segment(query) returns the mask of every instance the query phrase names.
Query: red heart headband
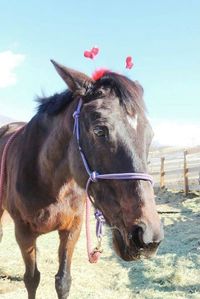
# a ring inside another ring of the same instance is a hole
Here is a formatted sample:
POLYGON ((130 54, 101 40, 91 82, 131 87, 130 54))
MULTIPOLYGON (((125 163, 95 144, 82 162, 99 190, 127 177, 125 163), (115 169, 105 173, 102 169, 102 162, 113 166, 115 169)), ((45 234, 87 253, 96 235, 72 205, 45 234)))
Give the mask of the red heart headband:
POLYGON ((94 58, 99 52, 99 48, 98 47, 94 47, 90 50, 88 50, 84 51, 84 57, 91 59, 95 59, 94 58))
MULTIPOLYGON (((99 48, 95 46, 90 50, 88 50, 84 51, 84 57, 92 60, 97 56, 99 52, 99 48)), ((102 68, 97 70, 93 73, 92 77, 95 81, 100 79, 105 73, 109 71, 110 70, 102 68)), ((125 67, 130 70, 134 65, 133 61, 131 56, 128 56, 125 61, 126 63, 125 67)))

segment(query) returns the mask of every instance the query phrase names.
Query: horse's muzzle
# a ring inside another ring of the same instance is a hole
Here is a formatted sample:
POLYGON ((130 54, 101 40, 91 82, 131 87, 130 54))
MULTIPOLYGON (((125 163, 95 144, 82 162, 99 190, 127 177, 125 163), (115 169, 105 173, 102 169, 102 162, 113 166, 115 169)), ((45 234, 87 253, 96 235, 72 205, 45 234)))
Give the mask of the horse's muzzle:
POLYGON ((119 257, 126 261, 132 261, 137 260, 143 258, 150 258, 154 256, 156 254, 158 247, 164 236, 162 227, 159 234, 154 236, 153 237, 152 233, 148 232, 147 231, 143 225, 142 226, 138 225, 134 225, 133 228, 132 232, 129 232, 126 236, 121 233, 120 230, 114 230, 113 233, 113 244, 115 251, 119 257))

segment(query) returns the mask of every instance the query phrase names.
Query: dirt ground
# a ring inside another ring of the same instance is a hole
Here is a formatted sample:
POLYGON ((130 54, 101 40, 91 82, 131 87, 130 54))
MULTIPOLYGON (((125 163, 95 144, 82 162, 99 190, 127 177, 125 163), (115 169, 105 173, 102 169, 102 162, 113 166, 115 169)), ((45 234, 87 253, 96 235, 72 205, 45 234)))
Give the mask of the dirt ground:
MULTIPOLYGON (((122 261, 116 256, 111 247, 110 230, 106 229, 104 241, 104 251, 100 261, 97 265, 92 265, 87 262, 85 240, 85 231, 83 226, 82 233, 74 254, 72 266, 72 275, 73 279, 71 291, 69 299, 134 299, 152 299, 163 299, 183 298, 188 299, 192 298, 196 299, 200 298, 200 193, 191 193, 186 199, 182 193, 173 192, 168 190, 159 193, 156 198, 159 212, 165 227, 165 239, 161 245, 156 257, 150 260, 143 260, 136 262, 127 263, 122 261)), ((0 299, 23 299, 27 298, 26 293, 22 279, 23 275, 24 267, 20 253, 15 241, 12 222, 6 216, 4 219, 4 234, 3 239, 0 245, 0 299)), ((58 269, 57 256, 58 240, 57 233, 54 232, 43 236, 38 239, 38 262, 41 273, 41 280, 37 294, 37 299, 57 299, 54 287, 54 276, 58 269)))

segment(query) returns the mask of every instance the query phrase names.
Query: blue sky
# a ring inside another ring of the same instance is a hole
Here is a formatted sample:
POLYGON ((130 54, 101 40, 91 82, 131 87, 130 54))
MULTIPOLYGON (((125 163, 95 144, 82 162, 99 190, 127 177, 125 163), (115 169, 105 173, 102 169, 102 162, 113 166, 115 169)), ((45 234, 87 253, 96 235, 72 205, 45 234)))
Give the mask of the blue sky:
POLYGON ((155 126, 172 123, 181 125, 190 124, 200 128, 200 9, 200 1, 179 1, 143 1, 107 1, 103 0, 99 1, 69 1, 63 0, 55 1, 39 0, 30 1, 2 0, 0 6, 0 114, 21 120, 29 120, 35 112, 36 105, 34 98, 44 92, 47 96, 65 89, 65 85, 58 76, 49 60, 53 59, 75 69, 91 74, 95 67, 93 63, 83 57, 83 52, 95 45, 99 45, 100 53, 94 62, 97 67, 103 66, 125 74, 134 80, 138 80, 143 85, 145 92, 145 100, 148 108, 149 116, 155 126), (125 71, 124 62, 127 55, 133 56, 135 67, 130 71, 125 71))

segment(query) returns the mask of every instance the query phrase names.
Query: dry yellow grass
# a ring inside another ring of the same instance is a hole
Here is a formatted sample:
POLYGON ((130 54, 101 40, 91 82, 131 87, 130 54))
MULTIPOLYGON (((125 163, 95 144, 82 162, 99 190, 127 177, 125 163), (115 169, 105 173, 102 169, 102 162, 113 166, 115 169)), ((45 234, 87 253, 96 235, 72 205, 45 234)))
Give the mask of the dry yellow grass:
MULTIPOLYGON (((83 228, 81 237, 76 247, 73 259, 72 270, 73 281, 69 299, 137 299, 153 298, 154 299, 192 298, 196 299, 200 298, 200 198, 198 194, 192 195, 186 199, 181 193, 167 192, 157 195, 158 211, 168 211, 168 214, 160 214, 165 224, 165 239, 160 248, 157 256, 153 259, 130 263, 122 262, 114 253, 111 247, 110 231, 106 228, 106 235, 104 239, 104 252, 99 263, 95 265, 91 265, 87 261, 85 245, 85 234, 83 228)), ((4 225, 4 236, 0 248, 0 299, 23 299, 27 298, 22 279, 24 268, 20 252, 15 242, 12 223, 8 223, 4 225)), ((56 232, 38 238, 38 262, 41 273, 41 282, 37 294, 37 299, 57 299, 54 287, 54 276, 58 267, 57 258, 58 238, 56 232)))

